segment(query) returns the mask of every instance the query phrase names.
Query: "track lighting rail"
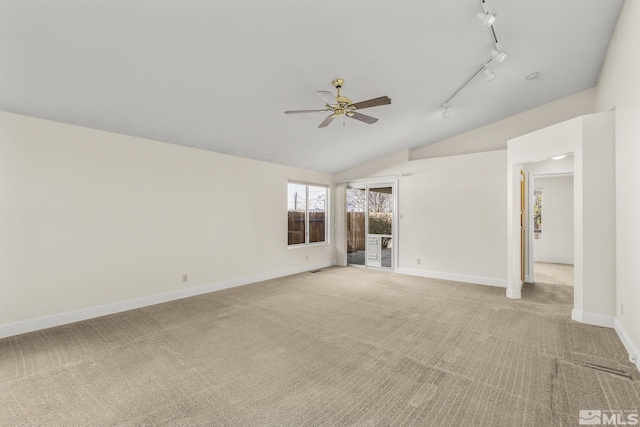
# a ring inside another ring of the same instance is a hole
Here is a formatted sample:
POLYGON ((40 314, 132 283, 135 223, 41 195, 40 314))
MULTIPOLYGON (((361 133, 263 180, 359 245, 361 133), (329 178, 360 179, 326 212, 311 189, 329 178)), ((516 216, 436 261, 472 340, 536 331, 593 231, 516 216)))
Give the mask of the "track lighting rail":
POLYGON ((452 99, 478 74, 484 70, 490 62, 494 59, 493 56, 491 56, 466 79, 456 90, 452 92, 449 96, 441 105, 444 109, 452 99))
POLYGON ((487 76, 487 80, 491 81, 496 75, 487 67, 494 59, 498 62, 503 62, 507 55, 507 53, 502 50, 494 29, 493 24, 496 19, 497 15, 489 11, 486 5, 486 0, 480 0, 481 5, 483 12, 478 13, 477 18, 482 21, 482 23, 488 27, 495 49, 491 51, 491 56, 485 61, 461 84, 440 104, 443 109, 443 118, 448 118, 450 114, 448 107, 452 99, 465 87, 480 73, 484 71, 487 76))

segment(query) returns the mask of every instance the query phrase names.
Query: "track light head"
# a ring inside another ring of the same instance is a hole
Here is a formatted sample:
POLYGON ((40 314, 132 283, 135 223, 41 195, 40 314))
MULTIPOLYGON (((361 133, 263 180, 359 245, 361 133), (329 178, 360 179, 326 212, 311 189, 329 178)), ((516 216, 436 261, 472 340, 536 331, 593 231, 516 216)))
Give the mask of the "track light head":
POLYGON ((479 13, 478 12, 477 17, 483 24, 487 26, 491 26, 495 21, 497 17, 498 16, 494 13, 488 12, 484 13, 479 13))
POLYGON ((492 71, 487 68, 485 68, 483 74, 484 72, 485 77, 488 82, 493 80, 496 76, 492 71))
POLYGON ((444 106, 443 109, 442 116, 445 120, 446 119, 450 117, 450 112, 447 106, 444 106))
POLYGON ((495 50, 492 50, 491 54, 497 61, 501 63, 502 62, 506 59, 507 53, 507 52, 495 50))

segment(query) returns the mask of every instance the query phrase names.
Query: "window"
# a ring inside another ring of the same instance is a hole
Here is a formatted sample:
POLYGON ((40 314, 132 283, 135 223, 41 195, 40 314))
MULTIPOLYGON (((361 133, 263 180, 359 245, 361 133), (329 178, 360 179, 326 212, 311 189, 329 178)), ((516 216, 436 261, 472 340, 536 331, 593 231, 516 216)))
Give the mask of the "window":
POLYGON ((533 212, 534 234, 534 240, 542 240, 542 188, 537 188, 539 189, 534 189, 534 207, 533 212))
POLYGON ((327 243, 327 211, 328 189, 327 187, 293 183, 288 183, 288 246, 308 244, 323 243, 327 243))

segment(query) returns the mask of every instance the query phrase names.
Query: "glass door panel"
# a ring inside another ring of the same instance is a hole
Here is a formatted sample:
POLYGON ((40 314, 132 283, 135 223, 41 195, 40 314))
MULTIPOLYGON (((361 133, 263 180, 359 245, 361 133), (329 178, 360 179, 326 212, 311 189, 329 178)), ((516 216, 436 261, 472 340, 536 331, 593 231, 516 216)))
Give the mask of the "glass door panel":
POLYGON ((357 188, 347 187, 347 264, 365 266, 365 261, 366 218, 366 188, 357 188))
POLYGON ((368 207, 367 223, 368 221, 367 246, 367 266, 387 268, 393 268, 393 252, 392 241, 394 198, 392 186, 368 187, 367 203, 368 207))

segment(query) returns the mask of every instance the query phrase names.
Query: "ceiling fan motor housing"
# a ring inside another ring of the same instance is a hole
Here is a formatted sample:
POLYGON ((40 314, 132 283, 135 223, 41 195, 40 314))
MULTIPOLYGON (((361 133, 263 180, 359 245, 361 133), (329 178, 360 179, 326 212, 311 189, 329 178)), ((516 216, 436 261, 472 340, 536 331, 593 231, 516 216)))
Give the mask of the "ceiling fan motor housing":
MULTIPOLYGON (((346 107, 352 103, 351 99, 348 98, 343 96, 336 96, 336 99, 341 107, 346 107)), ((355 110, 355 107, 354 108, 355 110)))

